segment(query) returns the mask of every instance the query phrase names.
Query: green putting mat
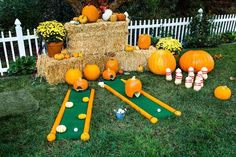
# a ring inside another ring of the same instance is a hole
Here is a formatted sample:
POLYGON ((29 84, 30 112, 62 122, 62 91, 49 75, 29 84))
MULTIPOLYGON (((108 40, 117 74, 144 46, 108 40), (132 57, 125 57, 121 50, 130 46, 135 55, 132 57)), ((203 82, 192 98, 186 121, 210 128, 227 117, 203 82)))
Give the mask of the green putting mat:
POLYGON ((90 89, 82 92, 78 92, 72 89, 70 94, 68 102, 73 102, 73 107, 71 108, 66 108, 64 114, 60 123, 60 125, 65 125, 67 129, 66 132, 62 133, 57 133, 57 139, 69 138, 72 139, 80 139, 80 137, 83 132, 84 127, 85 119, 82 120, 78 119, 78 115, 81 114, 86 114, 87 112, 88 102, 86 102, 86 103, 82 101, 83 97, 90 97, 90 93, 91 91, 90 89), (78 128, 78 131, 76 132, 75 133, 74 128, 78 128))
POLYGON ((121 94, 127 98, 141 108, 145 111, 152 115, 152 116, 157 118, 159 119, 163 119, 161 118, 167 117, 172 115, 172 113, 167 110, 151 100, 146 97, 142 95, 141 94, 138 98, 136 97, 130 98, 126 96, 125 91, 125 83, 122 82, 120 77, 119 77, 112 81, 104 81, 104 83, 108 85, 121 94), (158 109, 161 109, 161 112, 157 112, 158 109))

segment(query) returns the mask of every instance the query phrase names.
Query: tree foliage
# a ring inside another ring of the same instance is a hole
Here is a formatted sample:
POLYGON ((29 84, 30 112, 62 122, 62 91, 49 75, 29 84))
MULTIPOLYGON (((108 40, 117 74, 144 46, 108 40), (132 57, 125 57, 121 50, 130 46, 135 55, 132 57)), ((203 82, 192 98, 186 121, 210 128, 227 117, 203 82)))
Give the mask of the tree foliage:
POLYGON ((80 14, 83 6, 87 4, 93 4, 98 7, 101 5, 108 5, 113 10, 118 12, 122 12, 127 11, 130 15, 131 19, 141 20, 142 19, 147 19, 168 18, 173 17, 194 16, 198 9, 202 7, 207 13, 216 14, 236 13, 236 3, 232 0, 197 0, 193 1, 187 0, 125 0, 42 0, 0 0, 0 29, 3 28, 7 30, 14 27, 14 21, 17 17, 21 21, 24 28, 35 28, 39 22, 47 20, 56 20, 62 22, 69 21, 75 16, 80 14))

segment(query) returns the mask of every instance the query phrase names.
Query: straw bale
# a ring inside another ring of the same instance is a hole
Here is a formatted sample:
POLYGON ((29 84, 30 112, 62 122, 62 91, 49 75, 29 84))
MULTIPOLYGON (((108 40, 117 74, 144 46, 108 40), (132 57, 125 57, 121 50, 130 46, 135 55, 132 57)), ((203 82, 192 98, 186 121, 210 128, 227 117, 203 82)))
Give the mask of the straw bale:
POLYGON ((125 71, 137 71, 138 66, 141 65, 146 69, 144 70, 149 70, 148 67, 147 61, 150 56, 153 52, 155 50, 151 49, 148 49, 150 50, 136 50, 133 52, 127 52, 123 51, 119 53, 116 54, 116 58, 117 58, 120 64, 121 69, 123 69, 125 71))
POLYGON ((115 52, 113 53, 100 54, 98 53, 89 54, 85 55, 84 59, 83 60, 83 67, 85 67, 87 63, 88 64, 94 64, 98 65, 101 71, 105 70, 105 64, 110 57, 114 57, 116 53, 115 52))
POLYGON ((49 57, 46 55, 41 55, 38 57, 37 64, 37 69, 38 75, 44 77, 50 85, 51 84, 56 84, 64 82, 64 77, 67 70, 71 68, 79 68, 81 71, 82 69, 83 63, 83 59, 81 58, 75 58, 73 57, 68 59, 60 60, 56 60, 53 58, 49 57))
POLYGON ((71 52, 83 52, 86 54, 101 54, 103 55, 109 52, 115 52, 122 51, 127 43, 128 29, 128 22, 124 21, 115 22, 111 22, 99 21, 100 22, 86 24, 74 25, 76 24, 67 23, 66 22, 65 27, 67 31, 67 47, 70 53, 71 52))

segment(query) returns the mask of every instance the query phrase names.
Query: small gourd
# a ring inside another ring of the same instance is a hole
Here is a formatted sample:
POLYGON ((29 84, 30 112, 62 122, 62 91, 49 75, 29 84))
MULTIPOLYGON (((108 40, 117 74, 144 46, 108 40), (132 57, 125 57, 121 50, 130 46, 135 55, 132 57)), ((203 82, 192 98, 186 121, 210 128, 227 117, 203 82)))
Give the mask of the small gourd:
POLYGON ((114 80, 116 78, 116 74, 112 69, 111 71, 108 67, 108 69, 104 71, 102 75, 103 79, 108 80, 114 80))
POLYGON ((134 51, 134 47, 130 45, 126 45, 125 47, 125 51, 128 52, 133 52, 134 51))

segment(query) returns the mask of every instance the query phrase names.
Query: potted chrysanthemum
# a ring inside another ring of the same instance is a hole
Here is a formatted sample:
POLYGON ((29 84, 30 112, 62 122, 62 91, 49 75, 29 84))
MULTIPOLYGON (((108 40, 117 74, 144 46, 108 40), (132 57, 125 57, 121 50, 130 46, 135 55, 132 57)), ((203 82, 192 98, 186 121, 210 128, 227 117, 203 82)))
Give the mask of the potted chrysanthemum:
POLYGON ((163 38, 160 38, 157 44, 156 43, 156 48, 159 49, 169 50, 176 58, 179 54, 179 53, 182 49, 182 44, 176 39, 171 38, 173 37, 167 37, 163 38))
POLYGON ((43 39, 47 44, 47 49, 49 58, 50 57, 54 57, 54 55, 60 53, 63 47, 64 40, 66 36, 66 31, 63 24, 55 20, 51 21, 47 21, 39 23, 39 26, 38 26, 36 31, 37 35, 43 39))

